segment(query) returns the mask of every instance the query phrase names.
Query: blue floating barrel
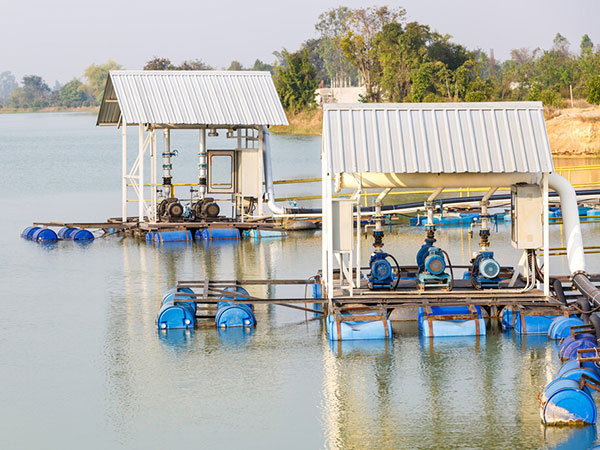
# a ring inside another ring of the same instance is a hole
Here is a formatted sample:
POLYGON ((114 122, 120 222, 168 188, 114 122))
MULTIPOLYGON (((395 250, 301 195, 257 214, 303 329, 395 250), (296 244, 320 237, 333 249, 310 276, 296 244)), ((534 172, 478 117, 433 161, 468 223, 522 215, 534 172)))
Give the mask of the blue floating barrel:
POLYGON ((597 341, 596 336, 590 333, 583 333, 575 336, 571 335, 570 335, 563 339, 560 343, 560 349, 564 348, 568 345, 577 340, 587 340, 592 342, 597 343, 597 341))
POLYGON ((59 240, 56 234, 52 229, 46 228, 41 228, 36 230, 31 237, 31 239, 37 242, 47 242, 59 240))
POLYGON ((171 242, 192 242, 192 237, 191 232, 187 230, 179 230, 175 231, 159 231, 153 233, 153 241, 162 243, 171 242))
POLYGON ((548 333, 548 337, 555 340, 565 338, 569 336, 571 331, 571 327, 575 326, 579 326, 583 324, 583 320, 577 317, 570 317, 560 316, 553 320, 549 328, 548 333))
POLYGON ((418 313, 418 318, 419 330, 424 337, 446 337, 486 335, 486 326, 485 319, 483 319, 480 306, 475 306, 477 314, 473 314, 470 310, 468 306, 448 306, 446 307, 431 307, 432 314, 427 316, 426 315, 423 308, 419 308, 418 313), (474 319, 445 320, 447 316, 460 316, 471 317, 474 319), (429 322, 431 316, 431 327, 429 322))
MULTIPOLYGON (((163 294, 162 300, 162 304, 163 304, 170 301, 175 301, 175 295, 177 292, 181 293, 185 293, 194 294, 193 290, 189 288, 179 288, 176 286, 174 286, 170 288, 163 294)), ((195 297, 187 296, 180 296, 180 298, 191 298, 193 299, 195 297)))
POLYGON ((559 356, 561 360, 566 360, 574 358, 578 356, 578 350, 583 350, 588 349, 591 351, 580 354, 583 357, 592 357, 597 356, 597 342, 586 339, 578 339, 569 343, 565 346, 561 346, 559 356))
POLYGON ((595 424, 597 417, 597 410, 594 402, 587 387, 580 389, 578 381, 568 378, 558 378, 547 385, 540 397, 540 414, 542 422, 547 425, 580 425, 595 424))
MULTIPOLYGON (((195 325, 196 304, 194 301, 190 302, 184 301, 175 301, 175 294, 178 292, 193 294, 193 290, 186 288, 178 288, 175 286, 167 290, 164 294, 162 300, 162 305, 159 311, 157 319, 157 325, 159 329, 187 328, 191 328, 195 325)), ((191 296, 182 296, 178 298, 191 299, 195 298, 191 296)))
POLYGON ((41 229, 41 227, 37 227, 32 226, 28 227, 22 232, 21 237, 22 237, 26 239, 32 239, 33 234, 37 231, 41 229))
POLYGON ((252 229, 254 230, 249 230, 245 232, 247 236, 256 240, 263 239, 281 239, 287 237, 287 232, 279 230, 264 230, 252 229))
POLYGON ((74 232, 79 231, 79 229, 77 228, 64 227, 60 229, 58 233, 58 237, 61 239, 71 239, 74 232))
POLYGON ((209 227, 201 230, 196 230, 196 239, 211 240, 235 240, 240 239, 240 234, 239 230, 235 228, 213 227, 209 227))
POLYGON ((502 309, 501 314, 501 324, 503 329, 512 329, 514 326, 514 324, 519 317, 519 310, 514 309, 507 306, 502 309))
POLYGON ((578 382, 584 374, 585 375, 593 380, 598 384, 600 384, 600 375, 596 371, 583 368, 575 368, 564 372, 559 376, 562 378, 570 378, 578 382))
POLYGON ((574 358, 575 359, 570 359, 565 362, 562 366, 558 373, 557 377, 561 377, 564 373, 574 369, 584 368, 595 372, 600 375, 600 368, 593 362, 589 361, 581 362, 574 358))
MULTIPOLYGON (((366 340, 383 339, 392 339, 392 331, 391 322, 389 319, 381 320, 380 319, 369 321, 353 321, 345 320, 339 322, 339 334, 338 327, 334 315, 329 315, 326 322, 328 339, 332 341, 366 340)), ((357 315, 364 316, 379 316, 380 314, 376 312, 370 313, 357 313, 357 315)), ((345 313, 343 316, 352 318, 352 314, 345 313)))
POLYGON ((218 307, 215 319, 216 324, 219 328, 242 327, 256 326, 256 320, 252 309, 245 305, 241 304, 237 305, 229 304, 222 302, 222 306, 218 307))
POLYGON ((159 329, 188 328, 194 327, 195 321, 195 308, 193 303, 186 302, 174 303, 172 300, 162 305, 159 311, 157 319, 157 325, 159 329))
MULTIPOLYGON (((233 287, 228 287, 222 290, 227 291, 233 293, 230 295, 224 295, 219 298, 222 300, 233 300, 231 301, 222 301, 218 302, 217 307, 233 305, 235 300, 247 300, 247 296, 249 296, 249 294, 243 287, 239 286, 233 287), (244 295, 235 295, 236 294, 242 294, 244 295)), ((254 309, 253 304, 243 304, 252 310, 254 309)))
POLYGON ((88 240, 94 240, 94 236, 89 230, 81 229, 79 230, 75 230, 70 234, 70 238, 75 241, 88 240))
POLYGON ((519 334, 547 334, 551 323, 558 315, 527 315, 525 312, 521 311, 515 323, 514 330, 519 334))

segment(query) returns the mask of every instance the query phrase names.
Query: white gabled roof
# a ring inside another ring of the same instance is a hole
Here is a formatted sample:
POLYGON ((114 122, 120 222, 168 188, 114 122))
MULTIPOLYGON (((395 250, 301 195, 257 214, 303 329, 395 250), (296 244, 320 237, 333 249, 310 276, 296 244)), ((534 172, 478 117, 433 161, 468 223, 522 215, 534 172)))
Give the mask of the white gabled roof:
POLYGON ((98 116, 97 125, 118 125, 121 112, 125 123, 130 124, 219 125, 289 125, 269 72, 247 71, 123 71, 110 71, 98 116))
POLYGON ((542 102, 488 102, 481 103, 325 104, 323 127, 324 150, 328 154, 330 169, 333 173, 359 173, 363 172, 396 173, 539 173, 553 172, 553 163, 545 127, 542 102))

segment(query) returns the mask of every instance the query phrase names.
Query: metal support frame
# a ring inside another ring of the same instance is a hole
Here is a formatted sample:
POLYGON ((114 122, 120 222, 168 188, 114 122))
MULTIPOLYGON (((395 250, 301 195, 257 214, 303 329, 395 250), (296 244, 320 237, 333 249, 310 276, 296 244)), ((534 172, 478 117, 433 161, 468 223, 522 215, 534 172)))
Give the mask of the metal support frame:
POLYGON ((550 293, 550 283, 549 279, 550 263, 550 253, 549 249, 550 245, 549 230, 549 196, 548 177, 548 173, 544 173, 542 176, 543 200, 543 247, 544 255, 543 262, 544 294, 547 298, 550 293))
POLYGON ((143 222, 146 216, 151 223, 156 223, 156 140, 155 129, 150 129, 146 134, 144 125, 139 125, 138 136, 138 153, 136 158, 129 170, 127 168, 127 147, 126 124, 123 124, 122 139, 122 172, 123 176, 122 185, 122 213, 125 220, 127 216, 127 202, 132 201, 138 201, 138 218, 139 222, 143 222), (153 191, 150 198, 150 205, 147 204, 144 194, 144 155, 150 148, 151 168, 151 185, 153 191), (137 198, 129 201, 127 187, 129 183, 133 189, 137 198))

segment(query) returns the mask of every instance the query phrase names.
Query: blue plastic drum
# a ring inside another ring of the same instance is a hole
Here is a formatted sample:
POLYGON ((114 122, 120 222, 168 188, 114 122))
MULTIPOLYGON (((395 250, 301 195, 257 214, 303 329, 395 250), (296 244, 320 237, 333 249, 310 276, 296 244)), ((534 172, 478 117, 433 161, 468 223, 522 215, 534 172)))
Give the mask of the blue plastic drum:
POLYGON ((25 238, 26 239, 32 239, 33 234, 37 231, 41 229, 41 227, 35 227, 32 226, 28 227, 22 232, 21 237, 25 238))
POLYGON ((60 229, 58 233, 58 237, 61 239, 71 239, 72 234, 80 229, 74 228, 64 227, 60 229))
POLYGON ((216 324, 218 328, 241 327, 248 327, 257 325, 253 310, 246 305, 239 304, 239 305, 226 304, 222 301, 223 305, 218 307, 215 319, 216 324))
POLYGON ((514 323, 519 317, 519 311, 505 306, 501 313, 501 324, 503 329, 512 329, 514 323))
MULTIPOLYGON (((225 306, 229 306, 234 304, 233 300, 242 300, 242 301, 247 299, 246 297, 233 294, 237 293, 242 294, 249 297, 249 294, 243 287, 239 286, 234 287, 228 287, 222 290, 233 293, 230 296, 224 295, 219 298, 222 300, 231 300, 233 301, 222 301, 218 302, 217 307, 225 306)), ((243 304, 250 309, 253 310, 254 308, 253 304, 243 304)))
POLYGON ((571 331, 571 327, 575 326, 579 326, 583 324, 583 320, 577 317, 566 317, 562 316, 555 319, 549 328, 548 335, 550 339, 561 339, 570 336, 571 331))
POLYGON ((193 328, 195 324, 195 307, 192 307, 193 303, 183 302, 175 304, 174 302, 170 301, 163 304, 159 311, 157 319, 157 328, 162 329, 189 328, 193 328))
POLYGON ((540 397, 540 414, 542 422, 547 425, 564 425, 568 424, 577 425, 595 424, 597 417, 597 410, 588 388, 580 389, 578 381, 568 378, 558 378, 547 385, 540 397))
POLYGON ((578 350, 583 349, 590 349, 589 352, 582 353, 582 357, 592 357, 597 356, 597 342, 585 339, 580 339, 572 341, 565 346, 561 346, 559 356, 562 360, 566 360, 578 357, 578 350))
POLYGON ((31 239, 37 242, 49 242, 58 240, 56 233, 52 230, 48 228, 41 228, 36 230, 31 237, 31 239))
POLYGON ((79 229, 81 230, 74 230, 71 234, 70 232, 70 237, 71 239, 76 241, 87 240, 94 240, 94 236, 90 231, 83 229, 79 229))
POLYGON ((565 372, 575 369, 584 368, 595 372, 600 375, 600 368, 593 362, 580 362, 576 359, 568 359, 562 366, 558 373, 557 377, 561 377, 565 372))

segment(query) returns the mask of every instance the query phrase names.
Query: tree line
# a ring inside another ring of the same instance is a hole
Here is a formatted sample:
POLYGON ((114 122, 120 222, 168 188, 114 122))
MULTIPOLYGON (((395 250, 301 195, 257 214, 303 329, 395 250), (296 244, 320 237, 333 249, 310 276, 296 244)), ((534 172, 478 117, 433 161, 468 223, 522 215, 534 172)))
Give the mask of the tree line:
MULTIPOLYGON (((365 86, 365 93, 360 100, 367 102, 408 102, 540 100, 548 105, 562 107, 570 97, 584 98, 591 103, 600 104, 600 46, 595 46, 587 34, 582 37, 578 52, 572 52, 570 42, 558 32, 548 50, 522 48, 512 50, 510 59, 503 61, 495 60, 493 53, 479 49, 471 50, 451 40, 451 36, 431 29, 428 25, 406 21, 406 9, 383 7, 358 8, 339 7, 322 13, 314 27, 318 37, 304 41, 298 50, 292 52, 284 49, 274 52, 275 61, 271 64, 256 60, 252 67, 245 68, 239 61, 233 60, 226 70, 266 70, 272 73, 277 91, 285 108, 292 113, 315 106, 315 90, 319 87, 365 86)), ((51 106, 68 107, 95 106, 101 101, 108 71, 122 68, 116 62, 110 61, 105 64, 88 66, 81 79, 77 78, 51 89, 42 78, 36 75, 24 76, 19 85, 11 72, 0 72, 0 107, 37 109, 51 106)), ((144 70, 212 70, 211 66, 199 59, 186 60, 176 65, 168 58, 156 56, 145 63, 144 70)))

